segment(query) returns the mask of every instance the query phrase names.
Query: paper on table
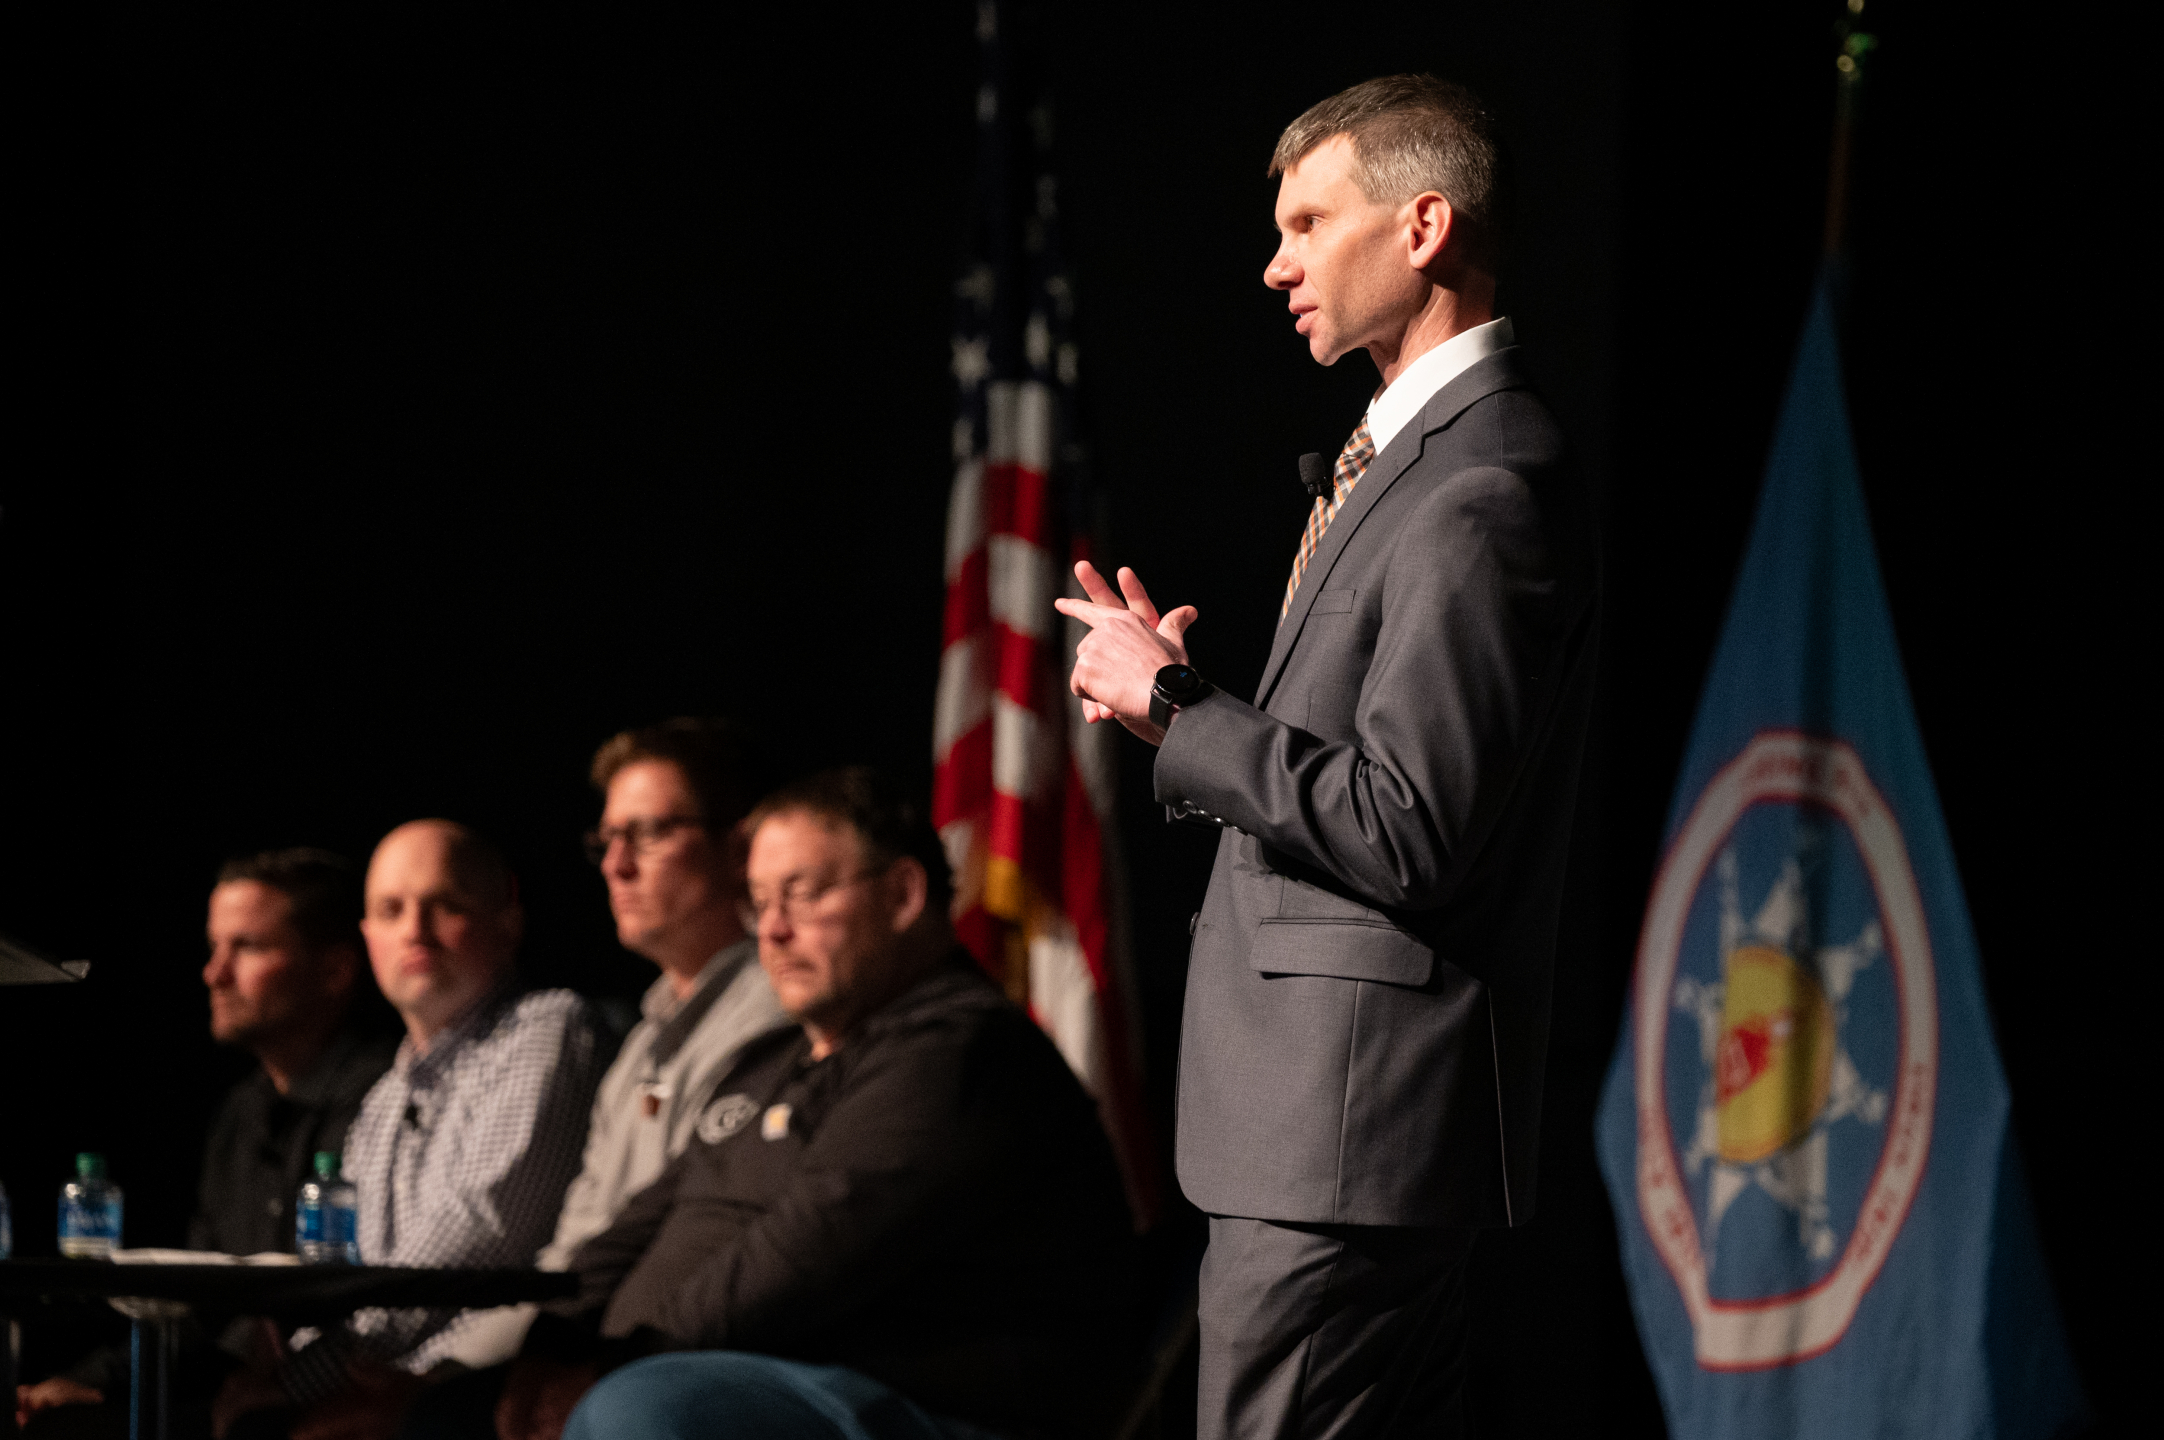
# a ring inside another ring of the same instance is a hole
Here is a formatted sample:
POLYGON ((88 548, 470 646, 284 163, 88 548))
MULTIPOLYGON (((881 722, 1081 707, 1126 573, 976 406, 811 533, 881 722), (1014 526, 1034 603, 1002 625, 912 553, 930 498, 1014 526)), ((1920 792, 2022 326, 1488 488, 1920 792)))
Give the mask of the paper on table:
POLYGON ((114 1250, 109 1257, 114 1263, 148 1265, 233 1265, 288 1266, 302 1263, 297 1255, 281 1252, 261 1252, 245 1256, 237 1256, 216 1252, 202 1252, 180 1249, 139 1248, 114 1250))

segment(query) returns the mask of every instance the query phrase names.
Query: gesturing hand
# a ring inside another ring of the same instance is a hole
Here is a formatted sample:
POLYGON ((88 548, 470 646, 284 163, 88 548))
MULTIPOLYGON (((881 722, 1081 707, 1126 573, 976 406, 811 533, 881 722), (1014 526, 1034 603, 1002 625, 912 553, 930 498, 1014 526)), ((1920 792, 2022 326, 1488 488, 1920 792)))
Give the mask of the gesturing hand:
POLYGON ((1148 720, 1151 692, 1157 670, 1168 664, 1189 662, 1183 636, 1200 614, 1194 606, 1180 606, 1161 617, 1135 572, 1123 566, 1117 573, 1121 594, 1116 594, 1090 562, 1079 562, 1074 571, 1090 600, 1057 599, 1054 606, 1063 614, 1089 625, 1092 631, 1079 643, 1070 689, 1082 698, 1084 718, 1091 724, 1112 717, 1150 744, 1161 744, 1164 732, 1148 720))

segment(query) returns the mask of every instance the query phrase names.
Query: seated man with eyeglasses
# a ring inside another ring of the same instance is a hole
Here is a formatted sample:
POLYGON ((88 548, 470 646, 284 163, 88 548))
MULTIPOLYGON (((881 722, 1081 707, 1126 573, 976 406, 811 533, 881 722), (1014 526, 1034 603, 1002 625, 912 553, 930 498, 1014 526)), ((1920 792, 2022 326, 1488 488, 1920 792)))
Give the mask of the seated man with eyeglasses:
POLYGON ((948 916, 950 869, 923 810, 870 770, 832 771, 785 787, 754 810, 747 876, 762 965, 798 1031, 754 1046, 727 1081, 718 1121, 572 1260, 580 1298, 545 1309, 503 1384, 494 1419, 500 1440, 640 1440, 711 1435, 931 1440, 981 1434, 1102 1434, 1131 1330, 1133 1239, 1120 1181, 1094 1106, 1049 1040, 958 948, 948 916))
MULTIPOLYGON (((698 1130, 719 1124, 715 1087, 749 1043, 790 1026, 759 963, 743 914, 745 837, 737 827, 748 807, 742 752, 731 726, 718 719, 678 718, 616 734, 598 749, 591 765, 591 781, 605 798, 600 824, 585 837, 588 855, 603 873, 619 941, 662 971, 641 999, 641 1021, 629 1032, 594 1101, 580 1175, 570 1185, 553 1239, 536 1262, 544 1269, 565 1269, 578 1246, 610 1225, 630 1197, 657 1179, 698 1130)), ((470 1316, 448 1357, 478 1371, 515 1355, 535 1312, 521 1306, 470 1316)))

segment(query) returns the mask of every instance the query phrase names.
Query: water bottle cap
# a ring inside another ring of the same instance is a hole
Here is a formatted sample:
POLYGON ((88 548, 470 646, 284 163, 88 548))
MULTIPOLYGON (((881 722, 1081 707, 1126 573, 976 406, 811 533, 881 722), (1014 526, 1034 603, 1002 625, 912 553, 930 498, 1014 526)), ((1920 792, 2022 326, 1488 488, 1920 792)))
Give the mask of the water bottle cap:
POLYGON ((75 1164, 78 1177, 86 1180, 106 1178, 106 1160, 100 1153, 84 1152, 77 1155, 75 1164))
POLYGON ((314 1172, 319 1179, 330 1180, 338 1178, 340 1162, 339 1152, 317 1152, 314 1156, 314 1172))

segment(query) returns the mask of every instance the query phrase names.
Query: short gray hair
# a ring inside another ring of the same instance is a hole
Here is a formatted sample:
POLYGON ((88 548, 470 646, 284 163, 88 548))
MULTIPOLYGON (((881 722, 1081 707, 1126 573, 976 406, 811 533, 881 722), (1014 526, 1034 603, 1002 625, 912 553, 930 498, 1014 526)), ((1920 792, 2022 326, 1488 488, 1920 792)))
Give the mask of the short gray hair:
POLYGON ((1361 83, 1311 107, 1284 130, 1271 157, 1268 174, 1275 178, 1336 135, 1348 136, 1353 150, 1352 178, 1370 202, 1397 206, 1431 189, 1449 201, 1466 243, 1468 260, 1492 273, 1501 252, 1498 207, 1501 170, 1493 117, 1480 100, 1464 87, 1423 74, 1390 76, 1361 83))

